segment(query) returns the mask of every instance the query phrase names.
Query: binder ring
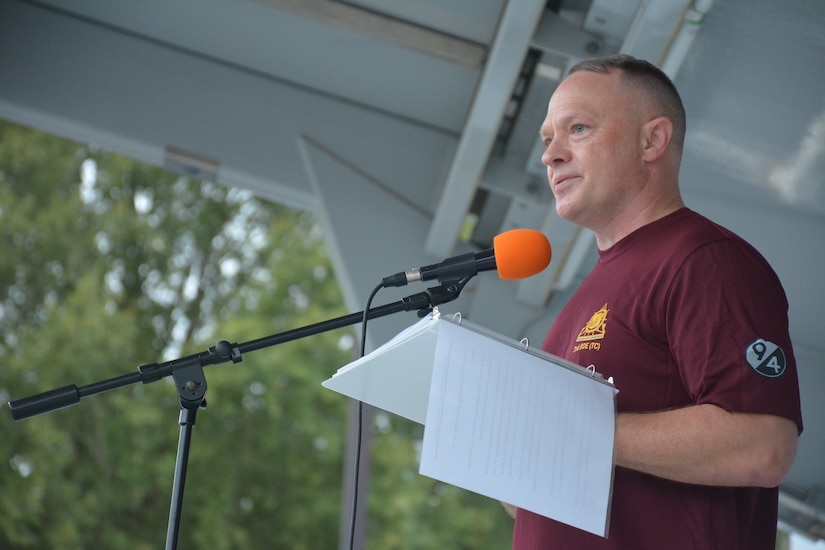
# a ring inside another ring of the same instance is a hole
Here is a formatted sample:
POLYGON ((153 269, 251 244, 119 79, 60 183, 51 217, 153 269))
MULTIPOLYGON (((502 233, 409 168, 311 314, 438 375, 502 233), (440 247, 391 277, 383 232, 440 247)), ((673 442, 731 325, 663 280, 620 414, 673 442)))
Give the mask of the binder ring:
POLYGON ((591 376, 595 376, 596 372, 596 369, 594 364, 591 364, 587 366, 586 369, 591 375, 591 376))
POLYGON ((529 339, 526 337, 525 337, 520 340, 520 344, 524 347, 525 351, 529 349, 529 339))
POLYGON ((457 312, 453 314, 453 318, 456 323, 460 325, 462 320, 462 317, 461 312, 457 312))

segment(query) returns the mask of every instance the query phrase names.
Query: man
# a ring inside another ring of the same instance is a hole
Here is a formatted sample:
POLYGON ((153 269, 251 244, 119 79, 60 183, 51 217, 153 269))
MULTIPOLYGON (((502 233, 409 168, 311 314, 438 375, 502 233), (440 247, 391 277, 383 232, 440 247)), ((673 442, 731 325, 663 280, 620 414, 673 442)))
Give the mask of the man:
POLYGON ((679 95, 671 81, 652 64, 623 55, 578 63, 553 94, 540 132, 545 148, 542 158, 560 217, 594 231, 600 256, 597 265, 556 319, 542 348, 581 365, 594 365, 605 377, 612 376, 618 389, 614 484, 609 535, 604 539, 521 509, 516 512, 513 549, 675 549, 774 550, 776 531, 778 486, 792 465, 802 425, 796 367, 788 331, 787 301, 777 277, 757 251, 735 235, 685 207, 679 191, 678 179, 685 128, 685 114, 679 95))

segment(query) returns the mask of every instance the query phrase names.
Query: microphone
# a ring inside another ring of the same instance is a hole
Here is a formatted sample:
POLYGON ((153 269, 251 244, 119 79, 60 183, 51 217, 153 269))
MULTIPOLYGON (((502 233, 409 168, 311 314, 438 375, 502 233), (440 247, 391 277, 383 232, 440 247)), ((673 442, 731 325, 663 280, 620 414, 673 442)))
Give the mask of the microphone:
POLYGON ((496 235, 493 240, 493 248, 474 253, 465 254, 449 258, 440 263, 412 269, 383 278, 383 287, 393 287, 404 286, 410 283, 437 279, 442 282, 472 276, 482 271, 498 270, 499 278, 507 280, 520 279, 532 276, 542 271, 549 265, 552 254, 550 243, 544 234, 534 229, 518 228, 496 235))

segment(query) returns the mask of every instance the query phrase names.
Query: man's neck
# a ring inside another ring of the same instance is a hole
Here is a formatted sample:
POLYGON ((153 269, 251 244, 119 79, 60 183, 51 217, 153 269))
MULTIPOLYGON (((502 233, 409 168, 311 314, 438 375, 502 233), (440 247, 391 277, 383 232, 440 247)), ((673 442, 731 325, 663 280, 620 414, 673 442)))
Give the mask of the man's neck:
POLYGON ((600 230, 594 230, 597 245, 600 250, 606 250, 631 233, 642 227, 660 219, 686 206, 679 195, 665 201, 658 201, 616 217, 607 224, 600 230))

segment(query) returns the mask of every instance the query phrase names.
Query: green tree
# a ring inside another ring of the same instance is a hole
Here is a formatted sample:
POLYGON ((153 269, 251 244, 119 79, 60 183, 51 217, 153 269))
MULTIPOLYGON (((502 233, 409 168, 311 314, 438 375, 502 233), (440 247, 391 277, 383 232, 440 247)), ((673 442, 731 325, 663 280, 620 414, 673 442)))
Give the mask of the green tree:
MULTIPOLYGON (((137 366, 204 350, 218 339, 242 342, 343 315, 341 298, 313 216, 255 199, 250 193, 176 175, 103 151, 0 121, 0 330, 0 398, 15 399, 69 384, 84 385, 130 372, 137 366)), ((353 356, 352 330, 344 329, 246 354, 241 362, 206 367, 208 407, 198 413, 192 441, 180 538, 183 548, 337 548, 347 401, 319 384, 353 356)), ((155 384, 136 385, 84 399, 80 405, 16 423, 0 417, 0 548, 157 548, 165 537, 178 437, 178 397, 169 377, 155 384)), ((416 458, 422 427, 382 412, 368 429, 375 433, 367 547, 387 549, 440 548, 507 548, 512 525, 495 502, 418 476, 416 458)))

